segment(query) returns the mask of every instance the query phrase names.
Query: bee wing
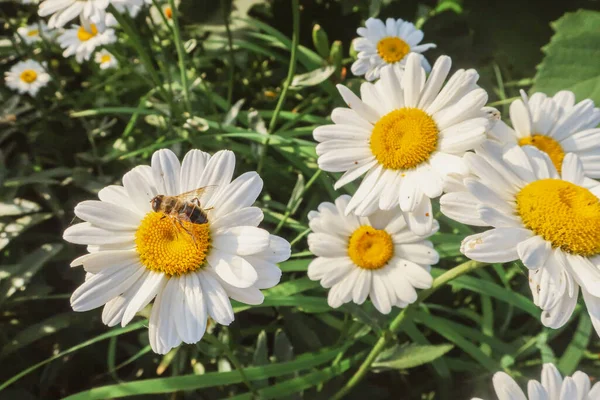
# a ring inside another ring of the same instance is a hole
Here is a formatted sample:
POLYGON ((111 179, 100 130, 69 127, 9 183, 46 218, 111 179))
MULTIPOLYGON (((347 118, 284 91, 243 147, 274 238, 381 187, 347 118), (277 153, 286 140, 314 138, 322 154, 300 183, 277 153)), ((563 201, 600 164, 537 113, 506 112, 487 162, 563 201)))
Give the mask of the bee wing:
POLYGON ((198 198, 199 199, 203 194, 208 193, 218 187, 218 185, 209 185, 211 186, 207 186, 195 189, 175 196, 178 200, 185 201, 189 201, 193 199, 198 198))

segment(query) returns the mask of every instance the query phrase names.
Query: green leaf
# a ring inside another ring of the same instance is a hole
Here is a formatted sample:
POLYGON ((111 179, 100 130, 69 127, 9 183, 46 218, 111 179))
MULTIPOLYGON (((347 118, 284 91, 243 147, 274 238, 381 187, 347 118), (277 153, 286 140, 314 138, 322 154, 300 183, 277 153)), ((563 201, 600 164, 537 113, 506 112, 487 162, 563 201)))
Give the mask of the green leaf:
POLYGON ((426 345, 411 344, 401 347, 397 345, 391 349, 381 353, 380 357, 372 364, 373 368, 380 369, 407 369, 412 368, 432 362, 445 354, 454 348, 453 344, 433 345, 426 345))
POLYGON ((572 90, 579 101, 589 97, 596 102, 600 102, 600 42, 600 12, 585 10, 580 10, 573 13, 568 13, 552 24, 555 33, 548 45, 543 48, 545 56, 538 69, 532 91, 540 91, 552 95, 560 90, 572 90))
POLYGON ((563 375, 570 375, 574 373, 588 346, 592 332, 592 324, 589 316, 587 313, 583 312, 580 317, 576 331, 571 341, 559 361, 557 365, 558 368, 563 375))
MULTIPOLYGON (((267 337, 266 333, 263 329, 259 334, 257 338, 256 348, 255 348, 253 356, 252 364, 256 366, 268 365, 268 358, 267 337)), ((267 378, 262 380, 257 380, 254 385, 255 387, 259 388, 263 388, 268 386, 268 382, 267 378)))
MULTIPOLYGON (((243 378, 239 371, 222 372, 212 372, 201 375, 187 375, 163 378, 143 380, 99 387, 67 397, 65 400, 101 400, 109 398, 120 398, 135 395, 147 394, 168 393, 176 391, 194 390, 243 382, 243 378)), ((337 348, 318 353, 310 353, 291 362, 275 363, 266 366, 250 367, 244 370, 246 376, 250 381, 280 376, 315 367, 331 360, 340 352, 342 348, 337 348)))

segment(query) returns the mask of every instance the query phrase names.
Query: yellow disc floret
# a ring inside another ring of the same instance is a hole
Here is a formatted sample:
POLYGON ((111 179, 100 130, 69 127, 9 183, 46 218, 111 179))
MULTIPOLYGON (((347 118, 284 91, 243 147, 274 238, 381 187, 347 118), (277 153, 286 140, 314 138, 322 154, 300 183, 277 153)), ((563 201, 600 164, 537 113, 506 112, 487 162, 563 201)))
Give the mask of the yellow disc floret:
POLYGON ((587 189, 566 181, 554 179, 545 179, 530 183, 521 190, 516 196, 517 212, 526 227, 552 244, 552 248, 559 248, 568 253, 584 256, 592 256, 600 253, 600 200, 587 189))
POLYGON ((86 30, 85 26, 80 26, 79 31, 78 29, 77 35, 80 41, 84 42, 89 40, 96 36, 98 32, 97 28, 95 24, 90 24, 90 31, 86 30))
POLYGON ((519 139, 519 146, 531 145, 548 154, 555 167, 560 174, 561 171, 562 163, 565 156, 564 150, 562 148, 559 142, 550 137, 543 135, 537 134, 519 139))
POLYGON ((28 70, 25 70, 21 73, 20 78, 23 82, 30 84, 37 80, 38 75, 36 71, 31 69, 26 69, 28 70))
POLYGON ((39 35, 39 30, 37 29, 33 29, 29 31, 28 30, 27 35, 29 37, 34 37, 39 35))
POLYGON ((102 54, 100 61, 102 63, 107 63, 111 61, 111 56, 107 54, 103 55, 102 54))
POLYGON ((423 111, 416 108, 402 108, 393 111, 382 117, 375 125, 372 132, 370 142, 371 151, 379 163, 388 169, 399 170, 411 169, 428 160, 430 156, 437 146, 439 130, 433 118, 423 111))
POLYGON ((370 226, 362 226, 354 231, 350 237, 348 247, 348 255, 357 266, 364 269, 378 269, 384 267, 394 253, 394 245, 391 236, 384 230, 377 230, 370 226))
POLYGON ((135 235, 136 250, 139 254, 141 263, 150 270, 164 273, 169 276, 180 275, 197 270, 204 265, 207 254, 210 249, 210 232, 208 224, 199 224, 176 220, 162 213, 150 212, 143 219, 135 235))
POLYGON ((401 60, 410 52, 410 48, 408 44, 400 38, 396 37, 387 37, 380 40, 377 44, 377 51, 379 55, 386 63, 390 64, 395 63, 401 60))

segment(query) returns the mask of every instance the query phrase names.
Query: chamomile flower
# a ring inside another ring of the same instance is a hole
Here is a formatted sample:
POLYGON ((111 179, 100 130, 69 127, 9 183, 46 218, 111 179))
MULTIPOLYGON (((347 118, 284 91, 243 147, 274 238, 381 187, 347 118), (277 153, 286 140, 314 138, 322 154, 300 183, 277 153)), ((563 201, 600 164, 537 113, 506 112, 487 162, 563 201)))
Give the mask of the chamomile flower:
POLYGON ((59 45, 64 49, 63 56, 68 57, 75 55, 76 61, 81 64, 84 60, 89 60, 92 54, 97 47, 98 47, 116 42, 116 38, 114 30, 110 28, 105 28, 104 24, 99 25, 83 21, 82 25, 73 25, 62 34, 58 38, 59 45))
POLYGON ((483 142, 489 122, 483 107, 487 100, 487 93, 476 85, 478 74, 473 70, 459 70, 443 85, 451 66, 451 58, 444 56, 438 58, 428 79, 417 54, 409 54, 404 73, 392 67, 383 68, 381 79, 375 84, 363 83, 361 87, 361 99, 344 86, 338 84, 338 89, 349 108, 335 108, 332 113, 333 125, 320 126, 314 132, 314 137, 319 143, 316 148, 319 168, 331 172, 345 172, 335 185, 336 189, 365 175, 345 212, 355 211, 358 215, 367 215, 379 208, 387 210, 400 206, 410 229, 418 235, 428 235, 432 228, 433 219, 430 199, 441 195, 444 177, 449 173, 467 173, 461 155, 483 142))
POLYGON ((47 25, 51 28, 59 28, 64 26, 70 21, 79 17, 92 22, 96 24, 104 22, 106 10, 110 3, 110 0, 45 0, 39 4, 38 14, 43 17, 51 15, 47 25))
POLYGON ((552 97, 539 92, 528 98, 524 91, 520 91, 523 99, 514 101, 510 107, 510 116, 513 128, 500 121, 490 131, 490 136, 502 143, 512 143, 522 145, 532 145, 547 153, 556 168, 560 173, 562 161, 568 152, 577 154, 582 163, 587 176, 594 178, 600 178, 600 128, 596 128, 600 122, 600 109, 594 107, 594 103, 590 98, 575 104, 575 96, 573 92, 567 91, 561 91, 552 97))
POLYGON ((173 152, 161 149, 153 154, 151 166, 138 166, 123 176, 123 186, 108 186, 99 192, 100 201, 84 201, 75 207, 75 214, 85 222, 69 227, 64 234, 65 241, 86 245, 89 253, 74 260, 72 266, 82 265, 90 277, 72 294, 71 305, 75 311, 85 311, 104 306, 103 322, 110 326, 128 324, 138 311, 154 300, 149 321, 149 337, 152 350, 163 355, 181 343, 195 343, 203 337, 209 317, 221 325, 229 325, 235 318, 229 298, 248 304, 260 304, 264 300, 260 289, 270 288, 279 282, 281 272, 276 263, 286 260, 290 254, 289 242, 257 227, 264 217, 261 209, 252 206, 262 188, 262 180, 256 172, 248 172, 231 181, 236 159, 231 151, 220 151, 212 156, 197 149, 187 153, 181 164, 173 152), (175 196, 202 187, 211 187, 201 194, 198 202, 207 215, 208 222, 202 223, 173 218, 150 204, 157 195, 175 196))
POLYGON ((95 61, 103 70, 108 69, 116 68, 118 66, 118 62, 116 58, 106 49, 102 49, 101 51, 95 53, 95 61))
MULTIPOLYGON (((514 379, 504 372, 497 372, 493 378, 493 384, 498 400, 594 400, 600 398, 600 383, 596 383, 592 388, 589 376, 583 372, 579 371, 575 372, 572 377, 567 377, 563 379, 557 368, 552 363, 547 363, 543 365, 541 376, 541 382, 534 380, 529 380, 527 388, 527 397, 514 379)), ((478 397, 471 400, 483 400, 478 397)))
MULTIPOLYGON (((164 24, 164 20, 160 13, 162 13, 167 21, 171 21, 173 17, 173 10, 171 7, 169 2, 165 0, 157 2, 161 8, 160 10, 153 5, 150 9, 150 17, 154 23, 159 25, 164 24)), ((174 4, 177 9, 180 6, 181 0, 175 0, 174 4)))
POLYGON ((594 327, 600 335, 600 199, 600 186, 586 187, 583 166, 574 153, 568 153, 562 161, 560 176, 547 154, 531 146, 508 145, 504 148, 494 142, 486 142, 474 153, 466 153, 464 158, 472 173, 466 177, 452 176, 448 178, 447 193, 440 200, 441 210, 446 216, 469 225, 494 227, 490 230, 466 237, 461 244, 461 252, 471 259, 492 263, 510 262, 520 259, 529 270, 529 282, 535 304, 542 309, 541 321, 546 327, 559 328, 568 321, 576 305, 580 287, 594 327))
POLYGON ((5 72, 5 81, 7 86, 21 94, 29 93, 32 96, 36 96, 39 90, 47 85, 50 80, 50 76, 41 64, 33 60, 27 60, 16 63, 9 71, 5 72))
POLYGON ((401 214, 394 211, 378 211, 367 217, 360 217, 352 213, 346 215, 345 211, 350 201, 350 196, 344 195, 335 200, 335 204, 325 202, 320 204, 317 211, 311 211, 308 216, 310 228, 314 231, 308 237, 309 248, 317 256, 308 267, 308 277, 313 280, 320 280, 323 287, 331 288, 328 295, 329 306, 336 308, 351 301, 361 305, 369 296, 377 310, 387 315, 393 306, 402 308, 414 302, 417 297, 416 289, 425 289, 431 287, 432 279, 430 273, 431 265, 438 262, 439 256, 431 243, 424 238, 436 232, 438 227, 437 222, 427 236, 417 236, 409 230, 401 214))
POLYGON ((17 30, 19 40, 23 40, 26 44, 30 44, 41 41, 42 37, 48 38, 50 33, 46 24, 44 21, 39 21, 39 22, 22 27, 19 27, 17 30))
POLYGON ((364 75, 368 82, 379 78, 382 66, 391 65, 400 68, 405 68, 408 53, 417 53, 424 68, 428 71, 430 66, 426 59, 420 53, 437 46, 433 44, 419 44, 423 39, 424 33, 420 30, 415 28, 414 24, 398 19, 389 18, 384 22, 375 18, 369 18, 363 27, 358 28, 357 32, 361 37, 353 41, 354 49, 359 52, 357 60, 353 63, 351 70, 354 75, 364 75))

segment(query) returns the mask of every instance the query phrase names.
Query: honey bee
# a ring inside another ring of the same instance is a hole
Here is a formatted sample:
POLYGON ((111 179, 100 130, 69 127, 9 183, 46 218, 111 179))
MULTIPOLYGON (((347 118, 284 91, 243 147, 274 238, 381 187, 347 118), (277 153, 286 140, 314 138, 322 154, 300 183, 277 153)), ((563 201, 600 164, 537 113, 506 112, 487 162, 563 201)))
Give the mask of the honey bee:
POLYGON ((207 211, 213 208, 206 209, 202 208, 200 201, 201 196, 210 186, 200 188, 174 196, 162 195, 155 196, 151 201, 151 206, 153 211, 163 213, 163 218, 171 218, 174 223, 191 235, 191 233, 184 227, 183 222, 188 222, 196 224, 204 224, 208 222, 207 211))

